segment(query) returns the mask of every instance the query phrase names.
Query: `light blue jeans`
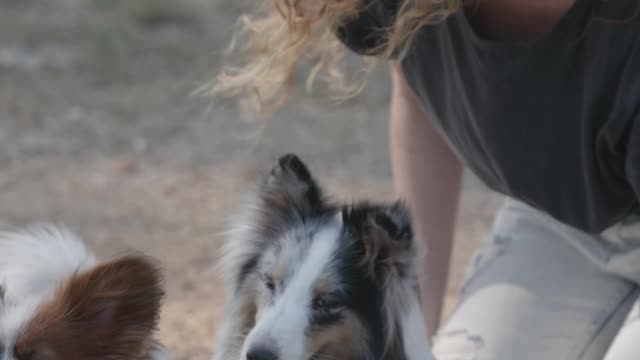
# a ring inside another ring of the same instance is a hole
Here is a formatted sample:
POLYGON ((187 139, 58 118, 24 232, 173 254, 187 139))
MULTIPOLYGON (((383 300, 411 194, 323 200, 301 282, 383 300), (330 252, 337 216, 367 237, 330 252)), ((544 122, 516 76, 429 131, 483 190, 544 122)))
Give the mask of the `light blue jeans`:
POLYGON ((488 242, 472 261, 467 279, 462 288, 458 305, 434 339, 434 354, 441 360, 639 360, 640 354, 640 221, 630 219, 611 228, 598 236, 590 235, 560 223, 543 213, 516 201, 508 200, 499 212, 488 242))

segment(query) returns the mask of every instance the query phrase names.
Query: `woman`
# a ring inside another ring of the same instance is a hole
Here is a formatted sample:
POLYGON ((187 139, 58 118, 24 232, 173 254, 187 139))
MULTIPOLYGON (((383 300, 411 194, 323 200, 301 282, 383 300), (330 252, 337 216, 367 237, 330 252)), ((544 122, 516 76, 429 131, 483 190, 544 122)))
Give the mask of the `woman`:
POLYGON ((633 231, 640 187, 640 86, 640 26, 637 1, 609 0, 482 0, 465 2, 458 0, 279 0, 267 3, 260 16, 244 19, 249 61, 218 78, 214 93, 247 94, 263 106, 279 105, 288 88, 298 57, 312 55, 337 84, 343 79, 338 71, 343 45, 372 61, 387 61, 391 64, 393 84, 391 104, 391 150, 396 187, 413 209, 418 237, 428 250, 422 269, 421 287, 426 323, 434 336, 434 351, 439 359, 637 359, 640 354, 640 290, 640 233, 633 231), (451 250, 453 228, 463 163, 487 184, 510 198, 498 214, 490 242, 474 263, 473 272, 462 289, 458 305, 446 323, 438 327, 451 250))

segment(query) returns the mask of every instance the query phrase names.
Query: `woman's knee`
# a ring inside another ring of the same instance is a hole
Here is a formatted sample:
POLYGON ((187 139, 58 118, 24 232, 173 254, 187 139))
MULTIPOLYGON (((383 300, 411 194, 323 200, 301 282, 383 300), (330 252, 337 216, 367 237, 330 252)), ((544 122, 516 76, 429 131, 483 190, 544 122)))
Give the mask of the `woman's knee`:
POLYGON ((602 330, 609 326, 617 326, 611 320, 617 313, 625 311, 624 307, 635 287, 632 283, 602 271, 552 230, 545 227, 546 223, 513 212, 506 214, 495 228, 491 240, 473 261, 466 281, 461 290, 458 304, 434 339, 434 352, 439 360, 455 360, 477 359, 490 360, 513 359, 525 360, 554 359, 582 359, 586 350, 603 355, 603 347, 612 337, 611 333, 602 330))

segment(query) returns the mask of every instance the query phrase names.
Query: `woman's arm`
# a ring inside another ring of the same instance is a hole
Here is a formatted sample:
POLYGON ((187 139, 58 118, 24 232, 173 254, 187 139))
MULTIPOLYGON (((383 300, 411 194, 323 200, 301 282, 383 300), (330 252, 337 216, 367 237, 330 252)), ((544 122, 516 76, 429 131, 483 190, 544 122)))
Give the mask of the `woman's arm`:
POLYGON ((409 88, 398 64, 392 64, 392 74, 393 86, 391 104, 390 137, 392 164, 396 189, 412 210, 416 236, 426 254, 419 269, 422 303, 429 336, 433 335, 438 327, 446 288, 455 222, 462 178, 462 167, 460 162, 435 128, 409 88))

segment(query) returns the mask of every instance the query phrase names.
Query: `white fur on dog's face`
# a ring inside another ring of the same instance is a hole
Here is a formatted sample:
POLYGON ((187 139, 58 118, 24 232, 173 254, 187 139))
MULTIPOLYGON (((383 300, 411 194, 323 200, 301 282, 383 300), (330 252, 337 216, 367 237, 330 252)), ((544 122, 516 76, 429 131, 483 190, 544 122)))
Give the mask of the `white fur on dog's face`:
POLYGON ((13 350, 18 337, 22 329, 26 326, 26 322, 33 317, 39 305, 39 299, 32 297, 19 302, 16 302, 5 297, 0 304, 0 360, 8 360, 15 359, 15 355, 13 350))
MULTIPOLYGON (((263 292, 263 306, 259 308, 256 321, 256 326, 251 330, 243 347, 242 359, 246 359, 249 351, 254 347, 265 348, 276 353, 280 360, 296 360, 305 359, 311 356, 305 348, 306 340, 305 334, 309 326, 314 298, 314 286, 330 265, 333 253, 336 251, 341 229, 340 223, 336 220, 334 224, 324 227, 318 232, 312 235, 311 246, 306 249, 306 254, 299 254, 294 246, 282 248, 282 257, 293 257, 304 256, 304 261, 296 260, 300 267, 293 269, 294 273, 288 281, 286 287, 282 289, 280 294, 275 294, 276 289, 272 289, 272 285, 279 286, 275 284, 263 284, 259 291, 263 292)), ((269 282, 273 281, 270 277, 269 282)))

